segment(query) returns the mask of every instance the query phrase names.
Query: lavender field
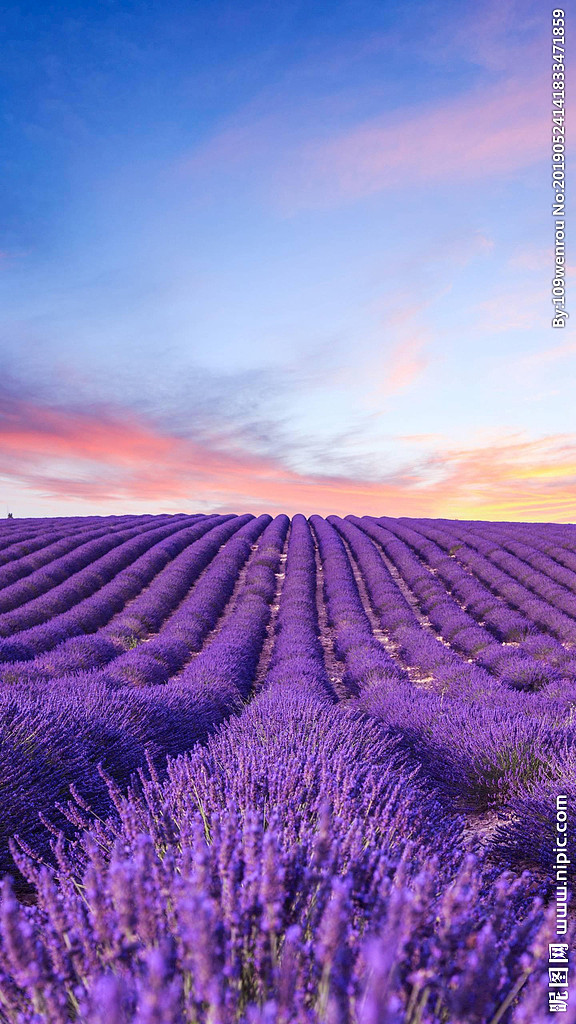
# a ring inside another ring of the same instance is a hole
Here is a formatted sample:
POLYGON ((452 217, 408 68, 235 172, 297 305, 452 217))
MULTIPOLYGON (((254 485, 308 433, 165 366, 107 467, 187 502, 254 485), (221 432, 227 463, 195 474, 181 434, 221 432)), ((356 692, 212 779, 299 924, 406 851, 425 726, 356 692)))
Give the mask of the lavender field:
MULTIPOLYGON (((330 516, 162 515, 4 521, 0 526, 0 873, 0 1021, 10 1024, 290 1024, 541 1024, 548 1019, 548 945, 557 935, 552 868, 558 792, 576 807, 576 526, 330 516)), ((561 1019, 576 1022, 576 998, 561 1019)), ((573 831, 567 855, 576 861, 573 831)))

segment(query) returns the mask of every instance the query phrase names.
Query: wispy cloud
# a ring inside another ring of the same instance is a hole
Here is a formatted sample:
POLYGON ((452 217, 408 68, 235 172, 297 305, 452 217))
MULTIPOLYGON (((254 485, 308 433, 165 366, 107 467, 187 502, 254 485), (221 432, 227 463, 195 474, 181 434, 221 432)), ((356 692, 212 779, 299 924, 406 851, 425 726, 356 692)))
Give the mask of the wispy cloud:
POLYGON ((498 175, 507 177, 543 157, 547 135, 546 111, 542 100, 545 91, 541 82, 529 79, 511 81, 432 106, 400 110, 367 121, 331 139, 311 143, 302 147, 281 177, 282 194, 287 207, 325 207, 362 198, 384 190, 418 185, 468 182, 498 175))
MULTIPOLYGON (((368 394, 369 402, 375 401, 379 406, 383 399, 404 393, 423 378, 432 360, 431 348, 435 340, 434 333, 429 326, 429 313, 435 302, 451 292, 451 285, 447 284, 416 301, 411 293, 395 294, 393 305, 377 303, 375 309, 379 322, 378 335, 379 349, 384 350, 376 356, 372 355, 363 371, 371 382, 368 394)), ((451 246, 446 247, 451 251, 451 246)))
POLYGON ((454 54, 462 55, 467 60, 491 72, 506 72, 509 68, 529 67, 538 61, 543 51, 545 27, 541 14, 541 7, 533 0, 483 0, 482 4, 462 8, 462 17, 449 19, 452 23, 448 32, 446 22, 442 22, 428 42, 426 56, 445 64, 454 59, 454 54))
POLYGON ((402 393, 419 380, 429 365, 429 358, 425 350, 431 336, 425 332, 421 332, 402 339, 392 351, 385 365, 381 380, 377 388, 377 393, 385 397, 402 393))
POLYGON ((209 191, 220 177, 245 180, 278 211, 289 215, 303 209, 328 209, 391 189, 475 182, 498 175, 500 179, 516 175, 520 170, 544 158, 548 137, 546 83, 533 75, 484 84, 455 98, 398 107, 351 124, 337 132, 321 120, 295 126, 290 110, 244 110, 199 147, 179 160, 176 170, 182 178, 193 176, 196 190, 204 180, 209 191))

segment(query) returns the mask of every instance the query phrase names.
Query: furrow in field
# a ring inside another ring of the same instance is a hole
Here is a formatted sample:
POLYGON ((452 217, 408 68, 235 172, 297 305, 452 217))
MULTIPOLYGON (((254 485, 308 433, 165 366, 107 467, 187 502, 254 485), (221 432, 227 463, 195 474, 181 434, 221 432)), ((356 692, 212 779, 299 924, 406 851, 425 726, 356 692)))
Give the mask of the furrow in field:
POLYGON ((205 642, 197 655, 173 681, 191 689, 205 688, 220 708, 219 715, 222 720, 239 711, 253 697, 256 677, 271 616, 271 607, 278 590, 277 573, 280 565, 289 523, 288 517, 281 515, 268 522, 252 549, 241 573, 236 568, 236 576, 241 577, 235 589, 235 598, 213 635, 205 642))
POLYGON ((409 606, 410 606, 418 622, 425 630, 430 631, 443 643, 449 646, 448 642, 440 635, 427 614, 422 610, 418 599, 393 561, 388 555, 382 546, 380 552, 383 563, 391 577, 409 606))
POLYGON ((342 542, 347 553, 351 568, 362 604, 371 627, 373 636, 382 646, 386 652, 397 664, 401 672, 405 672, 412 683, 416 686, 422 685, 425 681, 420 670, 408 663, 403 656, 398 642, 393 639, 390 631, 383 628, 371 602, 364 578, 357 561, 347 540, 342 536, 342 542))
POLYGON ((279 558, 275 577, 276 581, 274 594, 270 607, 270 616, 266 625, 266 632, 254 677, 253 692, 255 696, 263 689, 270 665, 274 645, 274 641, 284 582, 286 575, 287 550, 289 541, 291 527, 288 523, 286 535, 279 558))
POLYGON ((325 578, 325 570, 318 543, 316 532, 312 522, 313 530, 316 588, 315 599, 318 627, 318 638, 322 646, 326 671, 331 684, 339 700, 344 700, 350 697, 352 692, 344 682, 345 664, 343 659, 337 656, 335 648, 335 627, 330 623, 327 605, 325 578))
POLYGON ((320 638, 318 615, 315 547, 311 529, 305 517, 299 514, 292 519, 288 544, 282 593, 276 618, 274 638, 266 676, 261 688, 277 687, 280 693, 284 686, 297 685, 308 696, 333 701, 338 699, 326 667, 325 654, 320 638))
POLYGON ((250 545, 246 560, 240 565, 236 572, 232 572, 235 566, 230 566, 230 583, 234 582, 231 591, 227 597, 225 604, 221 605, 218 616, 213 625, 206 633, 202 640, 202 645, 199 650, 191 650, 188 657, 179 670, 173 677, 176 681, 180 674, 186 671, 198 656, 219 637, 231 616, 233 616, 239 603, 245 597, 246 584, 250 582, 250 575, 258 561, 263 533, 272 521, 269 517, 260 517, 259 521, 263 522, 261 533, 250 545))
MULTIPOLYGON (((473 660, 466 651, 459 649, 444 633, 440 624, 434 621, 430 614, 422 606, 422 599, 415 591, 404 575, 397 559, 389 555, 386 545, 386 535, 384 531, 380 534, 374 532, 362 521, 356 521, 355 517, 350 517, 352 521, 362 529, 376 542, 384 565, 404 599, 411 609, 417 622, 424 631, 434 636, 437 641, 445 646, 455 656, 470 664, 473 660)), ((460 607, 453 600, 443 586, 437 582, 439 599, 453 603, 455 611, 461 611, 460 607)), ((418 568, 428 573, 430 569, 414 555, 411 556, 417 561, 418 568)), ((430 577, 434 580, 434 574, 430 572, 430 577)), ((406 548, 406 554, 411 554, 406 548)))

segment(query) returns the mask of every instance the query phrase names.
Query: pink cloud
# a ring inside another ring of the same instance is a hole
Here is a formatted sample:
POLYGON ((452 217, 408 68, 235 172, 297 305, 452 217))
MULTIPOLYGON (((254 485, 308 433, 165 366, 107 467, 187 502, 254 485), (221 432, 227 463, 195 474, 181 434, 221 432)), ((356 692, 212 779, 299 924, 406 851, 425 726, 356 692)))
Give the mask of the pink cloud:
POLYGON ((429 340, 429 335, 425 332, 421 332, 402 339, 394 348, 384 367, 380 383, 376 390, 379 395, 390 396, 404 392, 423 375, 429 364, 429 359, 425 353, 425 348, 429 340))
POLYGON ((303 146, 282 178, 285 203, 294 206, 329 206, 336 202, 358 199, 387 189, 439 182, 443 183, 479 180, 497 174, 505 177, 544 157, 549 133, 545 101, 546 85, 538 80, 516 81, 423 109, 402 110, 375 118, 336 137, 303 146))
MULTIPOLYGON (((387 111, 337 133, 328 127, 339 120, 306 110, 297 121, 289 104, 267 109, 260 104, 248 105, 237 117, 193 152, 180 158, 174 172, 181 177, 195 176, 194 191, 217 188, 220 177, 254 187, 285 215, 307 208, 329 208, 386 190, 440 183, 479 181, 494 175, 507 178, 546 156, 549 139, 548 82, 527 74, 439 102, 387 111)), ((533 63, 518 63, 514 66, 531 68, 533 63)))

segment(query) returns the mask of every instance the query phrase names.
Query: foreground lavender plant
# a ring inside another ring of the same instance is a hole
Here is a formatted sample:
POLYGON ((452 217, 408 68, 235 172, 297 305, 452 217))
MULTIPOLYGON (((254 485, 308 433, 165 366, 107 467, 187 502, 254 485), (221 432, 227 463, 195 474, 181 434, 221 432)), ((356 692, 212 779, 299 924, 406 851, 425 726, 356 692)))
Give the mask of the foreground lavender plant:
POLYGON ((520 1020, 516 993, 525 992, 538 1010, 538 993, 528 986, 550 928, 530 876, 499 875, 477 852, 465 851, 461 819, 450 817, 409 778, 389 768, 390 743, 363 716, 311 695, 297 685, 271 688, 206 745, 170 763, 167 780, 142 775, 138 787, 125 796, 111 787, 117 813, 106 823, 96 821, 76 803, 67 813, 85 829, 74 843, 56 842, 56 867, 42 866, 21 852, 14 854, 38 894, 35 906, 19 906, 5 881, 1 900, 0 1019, 13 1024, 66 1024, 70 1021, 128 1024, 258 1021, 333 1022, 417 1021, 488 1022, 504 1007, 500 1021, 520 1020))

